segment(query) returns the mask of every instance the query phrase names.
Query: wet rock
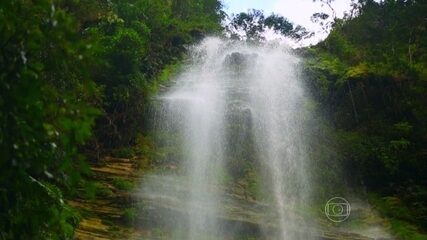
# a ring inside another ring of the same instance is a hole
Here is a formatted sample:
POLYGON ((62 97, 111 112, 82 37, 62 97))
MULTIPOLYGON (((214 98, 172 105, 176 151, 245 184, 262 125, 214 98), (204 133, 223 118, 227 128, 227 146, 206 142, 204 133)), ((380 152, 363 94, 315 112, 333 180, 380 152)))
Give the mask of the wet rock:
POLYGON ((245 66, 255 60, 259 56, 256 54, 247 54, 238 52, 234 52, 226 56, 226 58, 224 64, 229 66, 232 67, 241 67, 245 66))

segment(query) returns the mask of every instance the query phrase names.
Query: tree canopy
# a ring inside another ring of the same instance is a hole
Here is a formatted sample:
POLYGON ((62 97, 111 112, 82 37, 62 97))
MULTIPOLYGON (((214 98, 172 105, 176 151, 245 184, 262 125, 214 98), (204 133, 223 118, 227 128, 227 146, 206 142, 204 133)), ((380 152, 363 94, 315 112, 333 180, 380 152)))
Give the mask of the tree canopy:
POLYGON ((261 41, 265 41, 265 32, 269 30, 281 35, 287 37, 291 38, 297 41, 310 37, 314 34, 305 29, 305 28, 299 25, 296 26, 284 17, 276 14, 272 14, 266 17, 262 11, 253 9, 247 12, 243 12, 232 16, 230 22, 226 28, 229 34, 232 39, 237 39, 250 41, 254 42, 261 41))

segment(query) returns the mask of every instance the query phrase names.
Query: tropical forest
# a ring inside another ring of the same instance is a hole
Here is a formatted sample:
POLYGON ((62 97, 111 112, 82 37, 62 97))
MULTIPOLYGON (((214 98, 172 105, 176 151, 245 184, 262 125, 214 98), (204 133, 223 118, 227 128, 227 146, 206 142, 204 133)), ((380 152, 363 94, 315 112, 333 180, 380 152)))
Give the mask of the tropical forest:
POLYGON ((423 0, 348 0, 344 12, 339 9, 342 0, 1 0, 0 8, 0 240, 109 240, 318 240, 427 240, 427 2, 423 0), (307 25, 291 17, 308 13, 307 25), (285 11, 269 7, 273 1, 284 7, 285 11), (320 10, 300 6, 322 6, 320 10))

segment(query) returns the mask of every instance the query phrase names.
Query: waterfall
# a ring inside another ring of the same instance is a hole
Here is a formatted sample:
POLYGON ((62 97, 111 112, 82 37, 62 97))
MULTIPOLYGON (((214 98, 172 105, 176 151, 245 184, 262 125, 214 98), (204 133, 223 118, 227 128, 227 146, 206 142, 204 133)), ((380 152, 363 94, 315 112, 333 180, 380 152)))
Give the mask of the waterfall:
POLYGON ((163 209, 171 209, 170 213, 159 213, 164 225, 171 229, 171 239, 232 239, 243 231, 242 224, 253 224, 256 220, 259 227, 259 235, 266 239, 309 239, 314 238, 306 221, 299 212, 310 200, 310 190, 307 151, 304 138, 304 121, 309 116, 304 107, 307 99, 298 70, 299 59, 286 47, 279 44, 253 45, 214 38, 208 38, 190 50, 190 61, 176 78, 173 87, 159 97, 162 112, 156 119, 156 125, 168 138, 166 145, 180 150, 169 161, 176 162, 178 170, 173 175, 161 174, 145 181, 144 194, 151 196, 154 203, 159 204, 164 201, 163 209), (232 202, 245 201, 242 196, 236 197, 230 187, 236 178, 236 174, 244 175, 249 161, 259 174, 261 181, 260 187, 265 195, 261 200, 246 201, 252 214, 241 214, 232 202))

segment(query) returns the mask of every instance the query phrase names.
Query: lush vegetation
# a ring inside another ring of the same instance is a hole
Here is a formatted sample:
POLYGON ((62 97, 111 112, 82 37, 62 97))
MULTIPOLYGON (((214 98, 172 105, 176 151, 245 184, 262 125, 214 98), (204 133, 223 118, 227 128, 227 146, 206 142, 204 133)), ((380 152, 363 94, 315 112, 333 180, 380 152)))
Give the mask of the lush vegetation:
POLYGON ((74 228, 78 222, 78 215, 65 204, 64 195, 70 195, 85 187, 84 178, 89 172, 87 160, 96 161, 101 151, 133 144, 138 133, 142 130, 144 107, 148 97, 158 89, 157 77, 167 66, 173 64, 185 50, 185 45, 196 41, 206 34, 220 31, 222 15, 220 2, 216 0, 157 0, 99 1, 83 0, 79 1, 43 0, 33 1, 13 0, 0 3, 1 52, 0 57, 0 157, 0 239, 68 239, 72 237, 74 228))
POLYGON ((77 22, 61 8, 50 1, 39 1, 35 3, 24 1, 8 1, 2 3, 0 14, 0 27, 2 31, 0 65, 1 69, 0 104, 1 108, 0 153, 1 158, 0 189, 0 221, 1 237, 5 239, 24 239, 69 238, 73 233, 73 226, 76 222, 76 216, 64 203, 62 191, 72 191, 83 174, 87 173, 88 167, 78 148, 90 137, 94 122, 100 111, 95 105, 100 96, 99 88, 90 80, 89 69, 85 62, 92 62, 93 56, 90 51, 90 43, 81 37, 77 30, 77 22))
MULTIPOLYGON (((13 0, 0 2, 0 109, 0 239, 71 239, 80 215, 67 205, 64 199, 89 188, 85 180, 90 173, 87 162, 97 162, 102 154, 128 155, 130 147, 137 145, 141 151, 157 154, 148 137, 141 135, 147 125, 145 117, 149 99, 177 67, 188 45, 196 42, 208 34, 220 34, 223 30, 221 23, 225 16, 219 0, 13 0)), ((299 50, 306 60, 304 66, 308 84, 320 115, 325 115, 326 121, 315 121, 334 134, 329 136, 337 154, 325 157, 340 163, 348 175, 354 176, 354 186, 367 188, 371 201, 383 214, 391 219, 393 228, 401 239, 423 239, 422 233, 427 231, 427 107, 427 36, 426 21, 427 5, 424 1, 408 0, 388 0, 380 3, 370 0, 360 0, 344 19, 329 19, 325 13, 316 13, 313 18, 331 31, 328 38, 316 46, 299 50)), ((266 16, 260 11, 253 10, 233 16, 224 34, 232 38, 254 42, 263 41, 263 33, 269 29, 297 40, 312 36, 303 27, 294 25, 284 18, 276 15, 266 16)), ((249 194, 260 191, 254 170, 241 169, 243 159, 230 154, 233 176, 246 176, 249 194)), ((133 184, 116 178, 112 185, 124 190, 132 188, 133 184)), ((128 211, 129 218, 133 218, 134 212, 128 211)), ((112 193, 104 190, 105 196, 112 193)), ((240 144, 251 145, 249 141, 240 144)))
MULTIPOLYGON (((386 1, 379 3, 368 0, 354 5, 353 14, 343 19, 336 19, 328 23, 333 29, 327 39, 316 46, 303 50, 306 60, 306 72, 313 95, 319 104, 319 110, 330 123, 328 127, 333 130, 335 149, 340 153, 338 158, 345 170, 347 176, 352 176, 354 180, 353 185, 366 187, 373 203, 386 215, 394 219, 394 223, 401 222, 408 222, 425 230, 427 226, 427 184, 426 180, 427 162, 426 146, 427 138, 427 94, 427 37, 426 20, 427 4, 422 1, 386 1)), ((398 230, 401 225, 393 227, 403 239, 416 239, 414 234, 398 230)))

